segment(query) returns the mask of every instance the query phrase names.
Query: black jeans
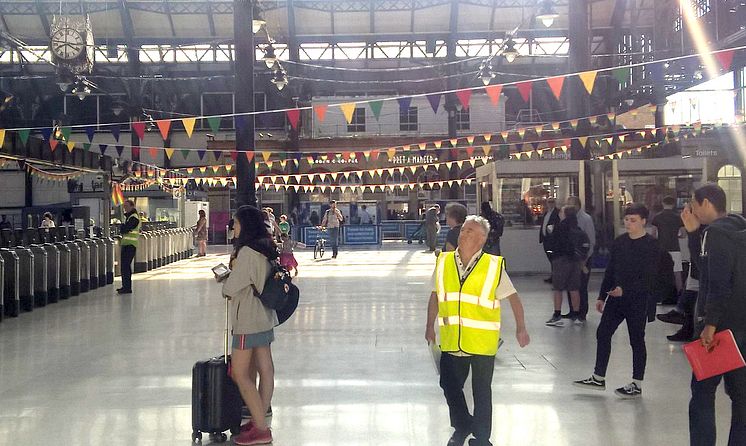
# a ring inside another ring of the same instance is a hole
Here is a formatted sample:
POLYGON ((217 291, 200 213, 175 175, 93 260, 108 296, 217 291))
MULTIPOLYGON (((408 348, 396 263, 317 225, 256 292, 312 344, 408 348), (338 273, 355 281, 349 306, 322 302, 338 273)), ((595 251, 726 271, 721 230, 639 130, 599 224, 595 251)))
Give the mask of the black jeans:
POLYGON ((645 332, 647 320, 647 301, 645 297, 639 296, 624 296, 620 297, 608 297, 600 323, 597 330, 597 346, 596 363, 594 373, 605 378, 611 352, 611 343, 612 337, 620 324, 626 320, 633 354, 633 379, 643 380, 646 364, 647 355, 645 341, 645 332))
POLYGON ((136 247, 131 245, 126 245, 121 247, 121 266, 122 288, 125 290, 131 290, 132 263, 135 258, 136 252, 136 247))
MULTIPOLYGON (((737 446, 746 445, 746 368, 742 368, 698 382, 692 375, 691 388, 692 395, 689 405, 690 446, 716 446, 715 398, 716 392, 721 380, 725 381, 725 389, 732 402, 731 417, 731 425, 728 446, 737 446)), ((741 341, 739 345, 742 352, 746 344, 743 336, 736 335, 736 339, 741 341)))
POLYGON ((451 425, 456 431, 474 434, 475 439, 474 444, 487 446, 491 445, 489 439, 491 435, 492 407, 492 400, 491 385, 494 367, 495 356, 484 356, 480 355, 461 357, 443 353, 440 362, 441 370, 440 385, 444 392, 449 408, 451 425), (471 367, 472 375, 472 384, 474 403, 474 416, 470 414, 466 403, 463 388, 471 367))

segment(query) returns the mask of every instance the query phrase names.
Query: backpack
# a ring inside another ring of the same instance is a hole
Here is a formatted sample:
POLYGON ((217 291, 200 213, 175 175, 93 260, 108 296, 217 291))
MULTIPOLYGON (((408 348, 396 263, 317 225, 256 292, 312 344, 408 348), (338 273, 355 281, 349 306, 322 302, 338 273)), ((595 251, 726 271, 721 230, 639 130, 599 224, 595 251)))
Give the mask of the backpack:
POLYGON ((490 230, 488 236, 487 245, 497 245, 504 232, 504 217, 500 213, 494 212, 489 221, 490 225, 490 230))
POLYGON ((570 230, 569 237, 573 253, 573 260, 584 261, 588 258, 588 256, 590 249, 590 241, 588 235, 580 227, 575 227, 570 230))
POLYGON ((272 261, 269 275, 260 294, 254 284, 251 285, 254 294, 262 303, 266 307, 270 309, 276 310, 278 319, 280 325, 291 316, 297 307, 299 300, 299 288, 293 284, 289 272, 275 261, 272 261))

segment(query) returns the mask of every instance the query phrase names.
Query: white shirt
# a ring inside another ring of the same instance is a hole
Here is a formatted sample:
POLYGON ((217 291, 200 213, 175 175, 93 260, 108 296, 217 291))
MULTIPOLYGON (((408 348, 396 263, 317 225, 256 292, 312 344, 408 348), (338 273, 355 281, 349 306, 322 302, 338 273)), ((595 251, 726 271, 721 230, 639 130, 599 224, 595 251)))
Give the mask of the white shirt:
POLYGON ((593 249, 595 245, 596 241, 595 227, 591 216, 581 209, 577 213, 578 226, 586 233, 589 239, 590 243, 589 256, 593 253, 593 249))
POLYGON ((363 224, 370 224, 371 222, 371 217, 367 210, 361 210, 360 217, 360 223, 363 224))

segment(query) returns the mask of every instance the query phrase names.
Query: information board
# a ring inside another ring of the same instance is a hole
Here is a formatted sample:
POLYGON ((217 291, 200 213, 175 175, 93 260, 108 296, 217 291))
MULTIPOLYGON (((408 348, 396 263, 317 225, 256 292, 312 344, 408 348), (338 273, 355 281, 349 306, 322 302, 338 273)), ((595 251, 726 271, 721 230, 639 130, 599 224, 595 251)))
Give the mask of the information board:
POLYGON ((348 245, 377 245, 381 244, 380 229, 378 225, 347 225, 343 227, 343 244, 348 245))

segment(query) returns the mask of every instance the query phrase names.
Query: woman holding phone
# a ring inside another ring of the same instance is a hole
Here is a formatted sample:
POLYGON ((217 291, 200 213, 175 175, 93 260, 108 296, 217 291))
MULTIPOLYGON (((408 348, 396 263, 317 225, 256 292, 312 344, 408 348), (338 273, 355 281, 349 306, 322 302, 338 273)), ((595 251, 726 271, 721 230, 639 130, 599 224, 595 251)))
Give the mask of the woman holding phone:
POLYGON ((232 377, 238 386, 242 397, 251 415, 251 421, 241 427, 241 433, 232 439, 236 445, 266 444, 272 442, 272 435, 266 419, 266 413, 270 406, 274 388, 274 371, 270 346, 274 339, 273 329, 277 320, 275 311, 265 307, 254 293, 252 284, 260 294, 270 271, 270 261, 276 260, 278 256, 277 247, 264 226, 264 215, 260 210, 252 206, 242 206, 236 213, 234 221, 235 248, 231 256, 230 266, 231 274, 223 280, 223 295, 231 300, 232 328, 233 341, 232 346, 232 377), (259 384, 257 389, 256 375, 258 371, 259 384))

